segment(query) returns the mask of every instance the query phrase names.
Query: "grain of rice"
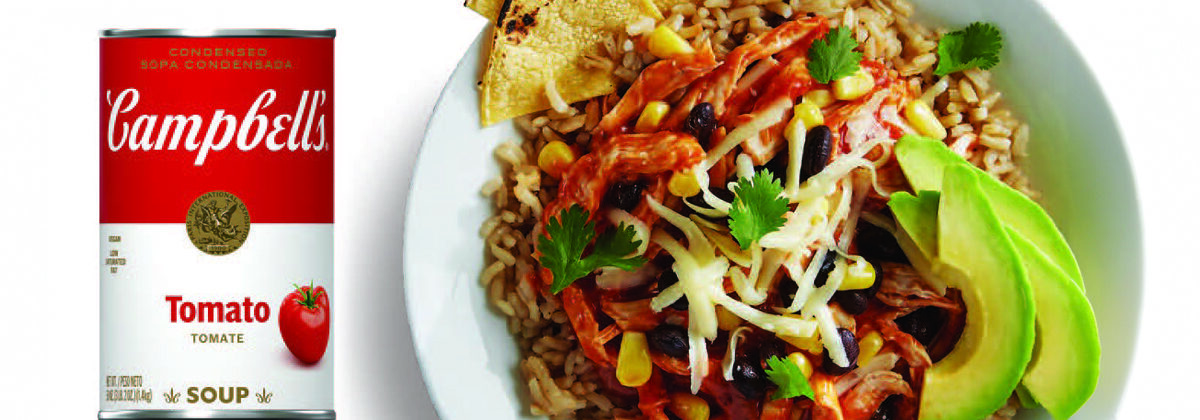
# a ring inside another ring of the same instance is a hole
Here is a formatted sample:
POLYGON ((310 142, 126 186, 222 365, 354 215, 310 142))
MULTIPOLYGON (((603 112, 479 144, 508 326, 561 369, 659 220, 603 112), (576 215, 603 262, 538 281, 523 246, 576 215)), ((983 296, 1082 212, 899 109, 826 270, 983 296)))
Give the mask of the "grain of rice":
POLYGON ((962 119, 962 113, 954 113, 952 114, 946 115, 939 118, 939 120, 944 127, 949 128, 961 123, 962 119))
POLYGON ((749 21, 748 27, 749 31, 751 31, 753 35, 760 35, 766 32, 771 29, 767 24, 765 20, 760 17, 752 17, 749 21))
POLYGON ((717 21, 718 27, 723 28, 727 28, 731 25, 731 21, 728 15, 724 9, 713 9, 713 13, 717 21))
POLYGON ((999 137, 1012 137, 1012 130, 1002 125, 993 123, 983 125, 981 132, 983 134, 999 137))
MULTIPOLYGON (((947 92, 947 96, 949 101, 958 103, 965 102, 961 92, 959 90, 956 82, 947 92)), ((959 105, 962 106, 962 104, 959 105)))
POLYGON ((965 110, 961 103, 957 102, 948 102, 944 108, 944 112, 949 113, 954 113, 961 112, 965 110))
POLYGON ((969 113, 969 118, 972 123, 978 123, 982 122, 986 120, 988 116, 988 107, 980 107, 972 109, 969 113))
POLYGON ((990 108, 996 104, 1002 96, 999 91, 994 91, 980 100, 979 107, 990 108))
POLYGON ((955 138, 964 134, 973 132, 974 128, 969 124, 961 124, 950 128, 948 135, 952 138, 955 138))
POLYGON ((1028 125, 1021 124, 1012 135, 1014 147, 1014 153, 1019 159, 1028 156, 1029 128, 1028 125))
POLYGON ((684 38, 692 38, 698 36, 702 30, 702 26, 698 24, 694 24, 686 27, 681 28, 678 32, 679 35, 684 38))
POLYGON ((620 67, 613 71, 613 74, 626 83, 632 83, 636 79, 637 73, 634 71, 626 67, 620 67))
POLYGON ((968 103, 977 103, 979 99, 973 86, 966 77, 958 80, 958 91, 963 99, 968 103))
POLYGON ((626 31, 628 35, 633 36, 639 35, 650 32, 655 29, 656 23, 652 17, 643 17, 626 26, 626 31))
POLYGON ((990 72, 976 68, 973 68, 962 71, 962 75, 969 79, 976 88, 982 91, 987 91, 990 87, 989 76, 990 78, 990 72))
POLYGON ((764 7, 769 11, 774 14, 784 18, 791 18, 793 14, 793 10, 786 4, 782 2, 770 2, 766 3, 764 7))
POLYGON ((977 138, 975 134, 966 134, 961 136, 960 136, 950 145, 951 149, 964 158, 970 154, 969 151, 971 147, 975 142, 977 138))
POLYGON ((935 53, 925 53, 915 57, 910 61, 910 65, 916 69, 915 74, 921 73, 933 67, 937 60, 937 57, 935 53))
POLYGON ((753 5, 745 6, 732 9, 728 12, 728 18, 732 21, 740 21, 742 20, 761 16, 762 10, 759 6, 753 5))
POLYGON ((705 8, 728 8, 732 5, 730 0, 706 0, 703 4, 705 8))
POLYGON ((665 20, 665 24, 675 31, 679 31, 682 27, 685 18, 682 14, 674 13, 669 17, 665 20))
POLYGON ((992 149, 1008 150, 1011 146, 1011 140, 1007 138, 998 137, 987 135, 979 135, 979 141, 980 143, 992 149))
POLYGON ((949 78, 943 77, 937 82, 925 89, 920 99, 931 106, 934 104, 934 100, 944 92, 946 91, 949 85, 949 78))
POLYGON ((685 16, 690 16, 694 15, 697 11, 696 5, 691 3, 682 3, 674 5, 671 9, 672 13, 679 14, 685 16))

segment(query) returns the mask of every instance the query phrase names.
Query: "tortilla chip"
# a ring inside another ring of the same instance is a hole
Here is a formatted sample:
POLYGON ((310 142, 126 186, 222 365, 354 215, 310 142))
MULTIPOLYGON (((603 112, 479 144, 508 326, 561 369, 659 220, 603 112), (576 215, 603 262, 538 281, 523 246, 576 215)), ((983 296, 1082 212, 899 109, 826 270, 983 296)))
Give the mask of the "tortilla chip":
MULTIPOLYGON (((495 21, 506 0, 467 0, 464 5, 486 18, 495 21)), ((648 14, 656 19, 664 19, 662 11, 668 11, 676 4, 694 1, 692 0, 639 0, 642 2, 656 6, 653 10, 649 9, 645 10, 648 14)))
POLYGON ((494 21, 498 15, 501 7, 506 0, 467 0, 464 5, 473 10, 482 16, 490 20, 494 21))
POLYGON ((497 18, 489 60, 482 80, 481 103, 481 121, 484 126, 551 107, 545 93, 545 84, 553 78, 558 92, 566 102, 570 103, 610 93, 616 89, 617 78, 609 72, 599 69, 588 69, 583 66, 583 58, 588 55, 604 56, 602 42, 606 36, 625 30, 627 25, 645 16, 652 16, 647 0, 468 0, 467 6, 482 13, 496 9, 497 18))

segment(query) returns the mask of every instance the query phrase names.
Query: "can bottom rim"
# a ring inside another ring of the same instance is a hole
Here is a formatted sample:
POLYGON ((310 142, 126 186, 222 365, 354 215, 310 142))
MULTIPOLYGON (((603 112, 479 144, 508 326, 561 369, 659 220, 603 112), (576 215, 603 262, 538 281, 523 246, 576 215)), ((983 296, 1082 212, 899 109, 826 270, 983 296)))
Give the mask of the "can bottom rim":
POLYGON ((335 414, 333 410, 112 410, 112 411, 99 411, 98 419, 103 420, 135 419, 139 420, 204 419, 239 420, 275 419, 280 420, 335 420, 335 414))

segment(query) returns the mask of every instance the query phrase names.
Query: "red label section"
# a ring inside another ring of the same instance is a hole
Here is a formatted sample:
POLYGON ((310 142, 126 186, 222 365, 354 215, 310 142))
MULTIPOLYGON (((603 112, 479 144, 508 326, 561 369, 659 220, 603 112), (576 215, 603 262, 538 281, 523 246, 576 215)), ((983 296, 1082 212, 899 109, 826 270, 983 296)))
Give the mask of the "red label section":
POLYGON ((333 223, 333 40, 325 38, 114 38, 101 40, 100 131, 100 223, 184 223, 191 202, 204 193, 217 190, 231 192, 245 202, 252 223, 333 223))

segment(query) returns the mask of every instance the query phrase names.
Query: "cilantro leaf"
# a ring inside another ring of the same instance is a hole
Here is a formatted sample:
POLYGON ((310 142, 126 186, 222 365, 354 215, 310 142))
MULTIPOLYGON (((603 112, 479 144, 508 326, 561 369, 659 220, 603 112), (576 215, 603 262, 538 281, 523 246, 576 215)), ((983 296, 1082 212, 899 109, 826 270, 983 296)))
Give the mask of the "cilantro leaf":
POLYGON ((625 256, 635 252, 640 245, 641 241, 635 239, 636 231, 634 227, 622 223, 619 227, 604 233, 597 239, 592 252, 588 257, 584 258, 585 265, 596 267, 614 267, 629 271, 636 269, 646 262, 644 257, 625 258, 625 256))
POLYGON ((938 62, 934 73, 939 76, 944 76, 948 74, 972 68, 989 69, 999 63, 999 55, 1002 48, 1002 36, 997 27, 990 23, 976 22, 961 30, 949 33, 943 36, 939 42, 937 50, 938 62))
POLYGON ((776 356, 773 356, 767 360, 768 367, 765 372, 769 380, 775 384, 778 388, 770 398, 773 400, 803 396, 813 400, 814 392, 800 368, 794 363, 776 356))
POLYGON ((862 53, 854 50, 859 45, 851 36, 849 31, 842 26, 829 31, 824 38, 813 42, 808 52, 809 61, 807 67, 812 77, 820 83, 826 83, 839 78, 852 75, 859 69, 859 64, 862 59, 862 53))
POLYGON ((637 268, 646 262, 644 257, 625 258, 640 246, 641 241, 634 239, 636 232, 633 227, 622 224, 616 228, 608 231, 598 237, 590 255, 583 257, 583 252, 595 236, 595 223, 590 221, 589 212, 577 204, 559 213, 557 218, 552 217, 546 225, 546 234, 538 238, 538 249, 541 253, 539 263, 553 273, 552 293, 558 293, 574 282, 601 267, 615 267, 629 271, 637 268))
POLYGON ((741 178, 733 188, 735 197, 729 212, 731 233, 743 249, 748 249, 750 245, 769 233, 778 230, 785 222, 784 215, 788 210, 788 200, 780 196, 783 190, 782 184, 767 170, 763 169, 749 179, 741 178))

